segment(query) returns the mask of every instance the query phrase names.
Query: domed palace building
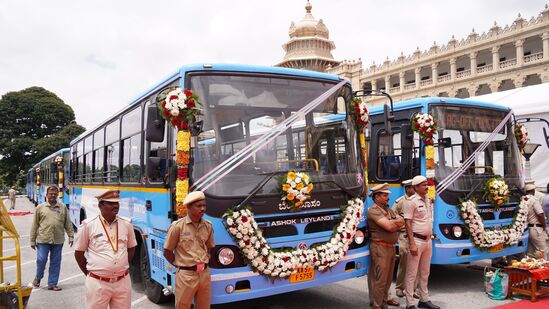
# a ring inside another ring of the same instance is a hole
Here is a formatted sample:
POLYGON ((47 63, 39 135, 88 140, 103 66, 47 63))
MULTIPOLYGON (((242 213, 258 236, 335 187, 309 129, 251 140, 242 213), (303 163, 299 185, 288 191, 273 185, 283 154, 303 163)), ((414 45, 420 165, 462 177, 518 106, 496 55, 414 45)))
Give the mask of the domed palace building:
MULTIPOLYGON (((397 101, 426 96, 453 97, 464 98, 549 82, 549 10, 547 6, 539 15, 528 20, 519 15, 511 24, 502 27, 495 22, 491 28, 480 34, 474 30, 465 38, 457 39, 453 37, 444 45, 434 44, 425 50, 418 49, 410 55, 401 54, 397 59, 386 58, 382 64, 364 67, 360 59, 352 61, 336 61, 330 53, 336 46, 329 38, 329 31, 321 20, 315 20, 311 13, 312 5, 307 1, 305 17, 297 24, 292 23, 289 30, 290 40, 282 46, 286 52, 284 59, 278 66, 316 70, 338 75, 350 80, 354 89, 369 89, 386 91, 397 101)), ((368 101, 374 105, 386 102, 385 97, 369 97, 368 101)))

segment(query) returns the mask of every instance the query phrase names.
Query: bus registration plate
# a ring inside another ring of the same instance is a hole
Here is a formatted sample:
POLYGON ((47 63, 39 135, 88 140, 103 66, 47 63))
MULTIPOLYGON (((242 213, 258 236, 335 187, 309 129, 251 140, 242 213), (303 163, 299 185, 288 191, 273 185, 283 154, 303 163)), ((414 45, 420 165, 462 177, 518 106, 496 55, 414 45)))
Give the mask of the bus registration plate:
POLYGON ((503 250, 504 244, 502 243, 497 245, 496 245, 489 248, 488 250, 489 252, 494 253, 499 252, 503 250))
POLYGON ((296 273, 290 275, 290 283, 295 283, 307 281, 314 280, 314 268, 310 268, 304 267, 306 268, 298 268, 296 273))

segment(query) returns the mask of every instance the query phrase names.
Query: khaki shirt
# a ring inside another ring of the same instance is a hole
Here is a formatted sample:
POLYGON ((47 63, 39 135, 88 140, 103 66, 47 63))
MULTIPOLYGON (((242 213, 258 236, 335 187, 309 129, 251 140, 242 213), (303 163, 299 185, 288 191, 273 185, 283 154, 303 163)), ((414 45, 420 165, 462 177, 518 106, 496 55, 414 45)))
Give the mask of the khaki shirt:
POLYGON ((114 277, 123 275, 129 267, 127 249, 137 246, 133 225, 127 220, 117 216, 114 221, 110 224, 100 215, 95 217, 85 220, 80 227, 76 237, 75 246, 75 251, 87 251, 87 270, 99 276, 106 277, 114 277), (104 223, 113 242, 118 244, 117 252, 115 252, 104 228, 102 222, 104 223), (116 229, 118 229, 118 238, 116 241, 116 229))
POLYGON ((388 219, 397 219, 397 214, 393 210, 388 207, 378 206, 377 204, 373 204, 369 209, 367 213, 367 221, 370 234, 372 240, 381 241, 388 243, 395 244, 398 240, 398 232, 389 232, 379 226, 376 222, 380 219, 384 217, 388 219))
POLYGON ((404 202, 403 210, 404 218, 412 220, 412 231, 423 236, 430 236, 432 233, 434 217, 433 209, 433 205, 430 199, 426 197, 423 199, 416 193, 408 200, 404 202))
POLYGON ((542 214, 544 213, 543 209, 540 203, 537 198, 531 195, 528 195, 528 211, 527 220, 528 224, 541 224, 538 219, 537 215, 542 214))
POLYGON ((175 255, 174 266, 190 267, 203 263, 208 263, 210 257, 209 250, 215 246, 212 224, 203 218, 199 223, 193 223, 188 215, 176 221, 170 227, 164 245, 164 249, 175 251, 175 255))
POLYGON ((36 243, 51 244, 63 244, 65 241, 65 231, 69 237, 69 241, 72 241, 74 236, 74 231, 68 213, 67 208, 64 204, 59 202, 52 206, 47 202, 45 202, 36 207, 34 215, 34 219, 31 227, 30 240, 31 245, 36 245, 36 243))
MULTIPOLYGON (((404 194, 404 195, 398 198, 393 205, 392 208, 393 211, 402 217, 403 217, 403 209, 404 203, 406 200, 410 200, 413 195, 411 196, 404 194)), ((405 233, 407 231, 406 230, 405 226, 403 226, 400 231, 401 233, 405 233)))
POLYGON ((11 199, 15 199, 16 197, 16 191, 14 189, 10 189, 8 192, 8 198, 11 199))

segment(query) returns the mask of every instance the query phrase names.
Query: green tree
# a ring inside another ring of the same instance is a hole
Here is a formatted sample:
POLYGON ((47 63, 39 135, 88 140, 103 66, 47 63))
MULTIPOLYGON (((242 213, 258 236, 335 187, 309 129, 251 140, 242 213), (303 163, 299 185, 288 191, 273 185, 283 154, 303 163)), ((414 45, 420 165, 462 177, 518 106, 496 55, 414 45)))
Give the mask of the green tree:
POLYGON ((40 87, 31 87, 20 91, 6 93, 0 100, 0 174, 6 184, 15 184, 20 175, 20 171, 26 171, 39 160, 59 149, 69 146, 71 140, 86 130, 74 122, 75 118, 73 109, 52 92, 40 87))

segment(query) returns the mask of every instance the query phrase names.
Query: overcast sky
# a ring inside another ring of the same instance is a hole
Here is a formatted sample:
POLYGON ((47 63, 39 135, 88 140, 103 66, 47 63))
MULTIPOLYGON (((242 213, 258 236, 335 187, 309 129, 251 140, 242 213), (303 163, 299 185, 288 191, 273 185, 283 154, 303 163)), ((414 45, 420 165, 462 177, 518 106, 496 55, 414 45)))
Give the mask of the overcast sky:
MULTIPOLYGON (((281 61, 284 55, 281 45, 288 40, 288 30, 292 21, 299 22, 305 14, 305 0, 276 0, 270 1, 248 0, 153 1, 135 0, 131 1, 23 0, 1 0, 0 5, 0 95, 33 86, 41 86, 55 93, 75 110, 77 122, 91 129, 139 95, 185 63, 233 63, 273 65, 281 61)), ((401 51, 408 56, 418 47, 422 50, 428 49, 435 41, 440 45, 446 44, 453 34, 458 39, 466 37, 473 27, 478 34, 488 30, 496 20, 502 27, 513 22, 519 13, 528 20, 542 12, 546 2, 541 0, 413 0, 359 1, 311 0, 313 17, 324 21, 336 46, 333 55, 336 60, 363 60, 363 68, 367 68, 374 60, 379 65, 387 56, 392 60, 399 56, 401 51)))

